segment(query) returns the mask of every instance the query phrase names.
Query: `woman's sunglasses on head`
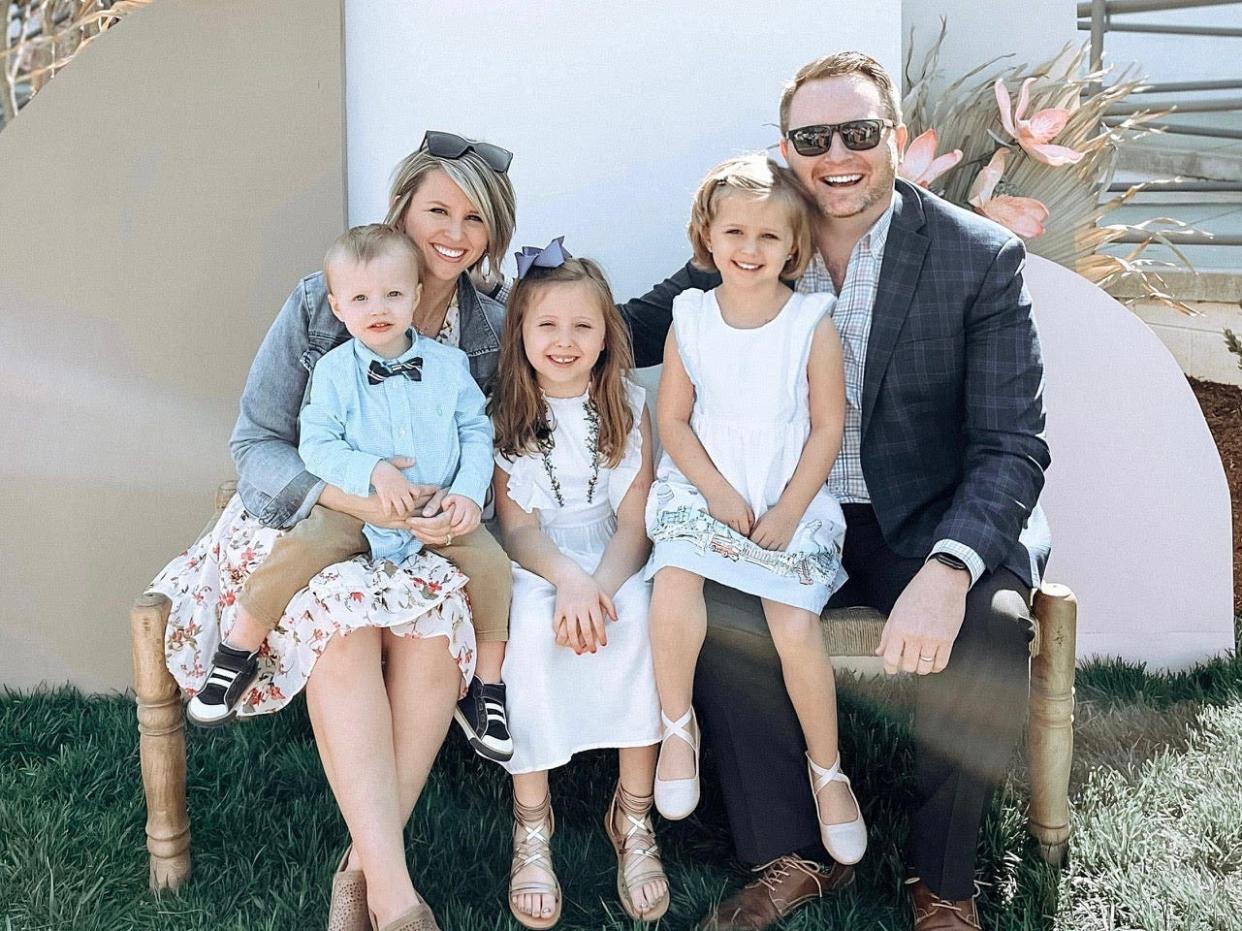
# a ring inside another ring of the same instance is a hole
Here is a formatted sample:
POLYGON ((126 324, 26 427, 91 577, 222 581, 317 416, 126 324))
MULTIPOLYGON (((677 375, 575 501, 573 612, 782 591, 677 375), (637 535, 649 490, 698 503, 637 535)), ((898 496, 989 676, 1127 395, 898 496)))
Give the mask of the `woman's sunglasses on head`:
POLYGON ((885 129, 895 127, 895 122, 885 119, 862 119, 833 124, 810 125, 788 130, 786 136, 798 154, 804 156, 816 156, 824 154, 830 149, 834 133, 839 133, 846 148, 853 151, 865 151, 878 146, 885 129))
POLYGON ((484 142, 475 142, 452 133, 437 131, 426 131, 420 147, 436 157, 456 160, 472 150, 493 170, 500 174, 506 173, 512 161, 513 153, 499 146, 484 142))

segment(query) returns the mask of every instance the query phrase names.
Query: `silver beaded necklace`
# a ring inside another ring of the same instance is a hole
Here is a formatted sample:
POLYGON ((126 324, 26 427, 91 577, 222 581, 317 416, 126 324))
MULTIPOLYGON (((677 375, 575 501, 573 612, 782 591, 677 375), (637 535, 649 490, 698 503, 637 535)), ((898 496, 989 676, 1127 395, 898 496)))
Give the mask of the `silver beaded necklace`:
MULTIPOLYGON (((599 448, 600 421, 598 411, 588 394, 583 403, 588 432, 588 447, 591 457, 591 475, 587 483, 587 502, 592 503, 599 476, 600 463, 599 448)), ((548 434, 538 441, 538 446, 545 471, 549 478, 553 494, 559 506, 564 507, 565 503, 560 483, 550 455, 555 447, 553 432, 550 428, 548 434)))

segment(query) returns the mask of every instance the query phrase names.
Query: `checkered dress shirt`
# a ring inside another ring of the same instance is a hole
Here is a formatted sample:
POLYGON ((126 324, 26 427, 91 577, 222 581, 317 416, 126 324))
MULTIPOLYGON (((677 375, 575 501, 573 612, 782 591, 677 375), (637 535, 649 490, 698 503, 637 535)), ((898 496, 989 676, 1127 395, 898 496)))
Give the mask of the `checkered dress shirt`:
POLYGON ((838 298, 829 314, 842 340, 847 404, 842 447, 827 482, 827 488, 841 503, 869 503, 871 499, 861 465, 861 428, 863 384, 867 345, 886 241, 893 214, 892 203, 862 237, 851 252, 842 289, 838 293, 821 255, 817 252, 795 288, 800 293, 830 293, 838 298))
MULTIPOLYGON (((841 450, 827 482, 827 488, 841 503, 871 503, 861 463, 861 431, 863 384, 867 346, 886 244, 894 209, 891 201, 889 207, 862 237, 851 252, 842 289, 838 294, 822 256, 817 252, 795 289, 801 293, 830 293, 838 298, 830 314, 842 341, 847 406, 841 450)), ((982 559, 972 548, 953 540, 943 539, 933 545, 932 552, 943 552, 956 556, 967 564, 973 583, 978 581, 985 569, 982 559)))

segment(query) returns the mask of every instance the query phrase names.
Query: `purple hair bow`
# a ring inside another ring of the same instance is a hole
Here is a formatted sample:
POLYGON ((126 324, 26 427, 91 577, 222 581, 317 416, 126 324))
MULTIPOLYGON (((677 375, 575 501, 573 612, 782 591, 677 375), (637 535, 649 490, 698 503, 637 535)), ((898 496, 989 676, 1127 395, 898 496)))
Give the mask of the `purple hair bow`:
POLYGON ((563 265, 566 259, 573 258, 563 246, 564 235, 555 238, 544 248, 525 246, 515 255, 518 279, 524 279, 532 268, 552 269, 563 265))

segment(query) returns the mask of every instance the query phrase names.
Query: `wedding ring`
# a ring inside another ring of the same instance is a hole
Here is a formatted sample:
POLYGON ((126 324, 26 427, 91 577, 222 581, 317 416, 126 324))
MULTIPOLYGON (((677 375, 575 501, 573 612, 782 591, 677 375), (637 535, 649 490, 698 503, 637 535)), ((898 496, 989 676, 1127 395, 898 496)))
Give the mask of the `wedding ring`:
POLYGON ((451 546, 453 542, 453 537, 450 533, 447 537, 444 546, 451 546))
POLYGON ((935 658, 934 654, 930 656, 921 654, 920 653, 919 658, 920 661, 933 662, 935 658))

